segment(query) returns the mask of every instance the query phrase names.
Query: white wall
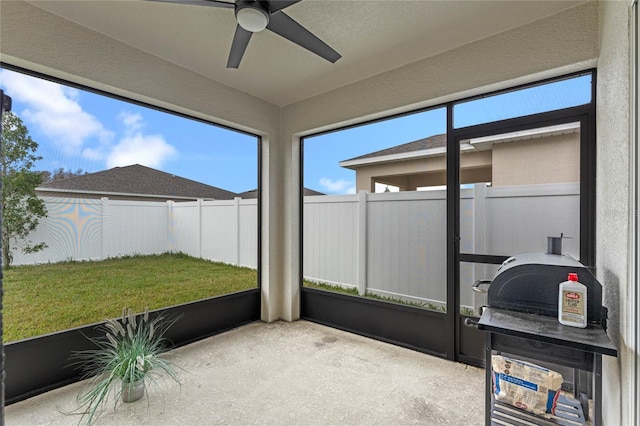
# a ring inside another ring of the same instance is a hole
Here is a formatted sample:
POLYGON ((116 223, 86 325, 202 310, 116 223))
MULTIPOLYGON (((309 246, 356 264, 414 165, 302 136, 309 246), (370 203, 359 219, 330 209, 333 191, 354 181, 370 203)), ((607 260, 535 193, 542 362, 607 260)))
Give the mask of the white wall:
MULTIPOLYGON (((629 250, 629 282, 631 296, 635 292, 635 297, 629 299, 630 308, 627 317, 632 318, 638 318, 640 303, 640 291, 639 287, 640 277, 640 216, 638 212, 640 201, 640 4, 638 0, 634 0, 632 7, 632 39, 631 43, 632 51, 630 67, 632 86, 631 115, 631 139, 630 148, 633 165, 631 171, 630 219, 632 230, 632 239, 629 250), (635 316, 632 313, 635 307, 635 316)), ((640 366, 638 362, 640 351, 640 324, 635 324, 635 349, 634 354, 637 362, 629 368, 635 376, 635 402, 632 394, 628 399, 628 410, 635 406, 635 412, 626 413, 627 417, 640 425, 640 366)))
POLYGON ((635 376, 632 365, 637 354, 633 352, 633 341, 635 322, 631 295, 635 284, 628 281, 628 251, 631 233, 629 215, 630 150, 629 83, 629 2, 606 1, 600 3, 600 56, 598 62, 597 111, 597 165, 596 243, 597 277, 604 285, 604 303, 609 309, 609 336, 619 347, 619 358, 604 357, 603 403, 605 425, 629 425, 635 423, 631 416, 634 399, 633 380, 635 376))

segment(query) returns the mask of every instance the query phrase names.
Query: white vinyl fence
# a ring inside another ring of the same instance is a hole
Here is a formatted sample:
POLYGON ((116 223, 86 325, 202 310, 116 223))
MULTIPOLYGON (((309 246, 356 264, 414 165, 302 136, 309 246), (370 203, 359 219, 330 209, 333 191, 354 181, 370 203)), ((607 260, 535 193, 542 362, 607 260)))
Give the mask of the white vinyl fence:
MULTIPOLYGON (((346 195, 326 197, 305 197, 304 218, 303 275, 308 280, 355 288, 362 294, 368 292, 420 303, 433 307, 442 306, 446 303, 446 189, 433 191, 346 195)), ((563 253, 579 258, 579 183, 494 188, 481 184, 461 190, 461 253, 508 255, 529 252, 546 252, 547 236, 558 236, 562 233, 571 239, 563 240, 563 253)), ((493 278, 498 266, 462 263, 460 269, 461 305, 472 307, 481 305, 484 301, 476 300, 471 288, 476 279, 493 278)))
POLYGON ((177 203, 171 202, 124 201, 118 200, 44 197, 49 216, 43 219, 36 230, 28 237, 35 242, 45 241, 49 247, 37 253, 25 255, 17 250, 13 251, 14 265, 56 262, 71 260, 98 260, 136 254, 148 255, 169 252, 183 252, 192 256, 257 269, 257 201, 253 199, 245 200, 200 201, 177 203))
POLYGON ((257 204, 256 199, 244 200, 237 198, 229 201, 202 201, 179 203, 169 203, 169 224, 171 243, 171 251, 179 251, 194 257, 217 261, 235 265, 257 268, 257 239, 258 235, 257 204))
MULTIPOLYGON (((364 192, 353 195, 304 197, 303 275, 308 280, 355 288, 362 294, 367 292, 438 306, 446 304, 446 190, 372 194, 364 192)), ((257 203, 255 199, 246 200, 175 202, 146 202, 44 197, 49 214, 30 237, 35 242, 45 241, 49 248, 26 256, 14 250, 14 265, 78 260, 97 260, 133 254, 153 254, 179 251, 195 257, 253 268, 257 268, 257 203)), ((492 188, 481 184, 461 190, 461 252, 467 253, 508 255, 526 252, 546 252, 546 237, 564 235, 574 238, 563 241, 564 252, 577 258, 579 253, 579 183, 492 188)), ((482 302, 475 300, 470 288, 476 279, 494 277, 497 266, 462 263, 461 268, 461 304, 470 307, 482 302)))

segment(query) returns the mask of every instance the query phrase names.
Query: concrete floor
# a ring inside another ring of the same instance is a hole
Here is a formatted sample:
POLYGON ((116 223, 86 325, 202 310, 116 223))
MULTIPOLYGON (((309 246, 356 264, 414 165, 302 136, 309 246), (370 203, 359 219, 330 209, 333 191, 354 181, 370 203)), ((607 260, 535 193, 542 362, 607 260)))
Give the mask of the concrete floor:
MULTIPOLYGON (((167 356, 182 369, 180 386, 169 380, 160 382, 159 388, 135 403, 118 405, 115 411, 111 402, 95 424, 100 425, 378 425, 482 425, 484 420, 484 370, 456 363, 305 321, 270 323, 256 322, 172 351, 167 356)), ((75 397, 87 384, 81 382, 5 407, 6 425, 76 425, 80 417, 67 414, 77 408, 75 397)))

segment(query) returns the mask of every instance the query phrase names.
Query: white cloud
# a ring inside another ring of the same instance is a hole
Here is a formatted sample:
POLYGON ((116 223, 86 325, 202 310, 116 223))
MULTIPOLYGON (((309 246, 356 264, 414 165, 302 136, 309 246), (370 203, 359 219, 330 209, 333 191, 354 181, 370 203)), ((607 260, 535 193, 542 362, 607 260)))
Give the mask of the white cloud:
POLYGON ((177 154, 176 148, 166 142, 162 135, 149 135, 142 133, 145 123, 141 114, 125 111, 119 114, 118 118, 124 126, 123 135, 116 137, 115 133, 106 129, 100 120, 83 109, 79 102, 81 92, 76 89, 7 70, 0 70, 0 80, 3 86, 16 101, 26 105, 20 115, 28 126, 36 126, 41 133, 56 144, 57 148, 68 155, 80 155, 86 160, 104 162, 107 168, 135 164, 141 164, 158 169, 168 159, 177 154))
POLYGON ((92 161, 100 161, 104 159, 105 157, 105 148, 103 147, 101 148, 85 148, 82 152, 82 158, 92 161))
POLYGON ((125 112, 121 112, 118 117, 121 119, 126 128, 128 134, 141 130, 143 126, 143 121, 142 116, 138 113, 125 112))
POLYGON ((0 79, 6 89, 15 100, 27 105, 25 109, 19 113, 29 125, 35 125, 43 134, 52 139, 61 151, 72 154, 80 152, 86 141, 91 138, 97 138, 104 143, 109 141, 113 136, 112 132, 106 130, 101 122, 94 116, 83 110, 82 106, 78 103, 79 91, 42 79, 34 78, 7 70, 0 70, 0 79))
MULTIPOLYGON (((125 136, 115 146, 109 147, 109 151, 106 157, 107 168, 136 164, 140 164, 154 168, 158 168, 168 159, 177 154, 177 150, 160 135, 146 135, 139 131, 144 125, 143 117, 137 113, 124 112, 118 115, 125 126, 125 136)), ((87 150, 84 155, 91 156, 95 156, 100 155, 98 151, 87 150)))
POLYGON ((177 153, 176 149, 165 141, 160 135, 143 135, 137 132, 135 135, 124 137, 117 145, 113 147, 108 155, 107 162, 107 168, 112 168, 118 166, 124 166, 134 164, 140 164, 155 168, 159 168, 165 160, 177 153))
POLYGON ((319 180, 320 184, 327 193, 342 194, 352 194, 356 193, 356 188, 352 181, 341 179, 335 181, 329 178, 324 177, 319 180))

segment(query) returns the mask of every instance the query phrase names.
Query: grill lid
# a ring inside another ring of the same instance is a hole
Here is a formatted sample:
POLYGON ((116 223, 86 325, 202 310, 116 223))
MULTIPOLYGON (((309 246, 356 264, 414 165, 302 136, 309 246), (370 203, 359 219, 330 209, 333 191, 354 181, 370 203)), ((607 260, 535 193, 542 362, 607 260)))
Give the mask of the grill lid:
POLYGON ((490 307, 542 315, 551 316, 558 316, 558 294, 559 284, 567 279, 569 273, 577 273, 579 280, 587 288, 587 321, 592 322, 600 322, 606 318, 605 310, 602 306, 602 287, 591 272, 582 264, 569 256, 537 253, 526 253, 509 258, 503 263, 488 289, 488 303, 490 307))

